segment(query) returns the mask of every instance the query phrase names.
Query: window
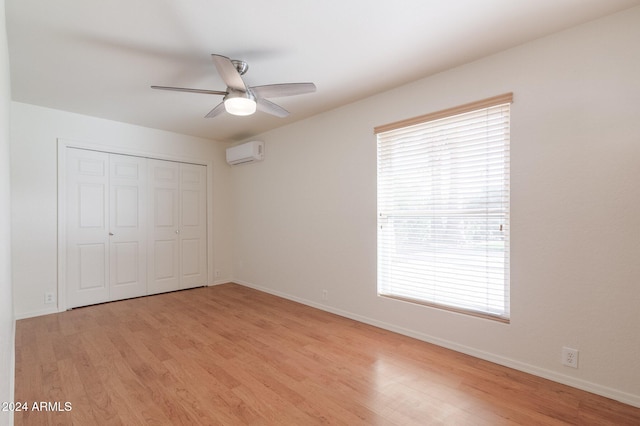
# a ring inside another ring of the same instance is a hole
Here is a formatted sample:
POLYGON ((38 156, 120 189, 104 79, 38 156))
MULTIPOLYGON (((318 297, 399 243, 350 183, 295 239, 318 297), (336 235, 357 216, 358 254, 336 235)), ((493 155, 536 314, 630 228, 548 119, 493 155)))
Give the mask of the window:
POLYGON ((508 322, 509 315, 509 168, 510 111, 511 93, 376 128, 378 159, 378 294, 508 322))

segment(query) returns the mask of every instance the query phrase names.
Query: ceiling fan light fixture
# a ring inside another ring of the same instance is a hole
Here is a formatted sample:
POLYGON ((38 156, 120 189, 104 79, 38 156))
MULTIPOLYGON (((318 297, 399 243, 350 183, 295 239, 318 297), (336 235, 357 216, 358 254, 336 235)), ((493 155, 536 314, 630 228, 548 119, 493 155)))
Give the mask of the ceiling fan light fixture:
POLYGON ((232 60, 222 55, 212 54, 212 58, 219 75, 226 85, 226 91, 222 91, 166 86, 151 86, 152 89, 156 89, 224 96, 223 101, 210 111, 204 118, 213 118, 224 112, 238 116, 248 116, 254 114, 257 109, 259 100, 260 111, 281 118, 287 117, 290 113, 280 106, 268 100, 267 98, 289 96, 315 92, 317 87, 312 83, 295 83, 273 84, 250 87, 246 85, 242 78, 248 68, 246 61, 232 60))
POLYGON ((256 111, 257 105, 254 96, 248 92, 243 93, 239 92, 237 93, 229 93, 224 99, 225 110, 232 115, 243 116, 253 115, 256 111))

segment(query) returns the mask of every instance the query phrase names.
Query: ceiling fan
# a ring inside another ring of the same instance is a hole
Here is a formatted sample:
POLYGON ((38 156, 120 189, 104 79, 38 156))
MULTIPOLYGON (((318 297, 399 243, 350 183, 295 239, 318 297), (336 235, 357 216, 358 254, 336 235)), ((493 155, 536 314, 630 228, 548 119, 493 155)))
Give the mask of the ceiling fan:
POLYGON ((289 111, 265 98, 290 96, 315 92, 316 86, 312 83, 296 83, 274 84, 250 87, 245 84, 241 76, 245 74, 248 69, 247 63, 239 60, 232 60, 222 55, 212 54, 212 59, 217 70, 227 87, 226 91, 220 91, 162 86, 151 86, 152 89, 219 95, 224 96, 223 101, 210 111, 205 117, 213 118, 225 111, 233 115, 246 116, 255 113, 256 109, 275 116, 283 118, 289 115, 289 111))

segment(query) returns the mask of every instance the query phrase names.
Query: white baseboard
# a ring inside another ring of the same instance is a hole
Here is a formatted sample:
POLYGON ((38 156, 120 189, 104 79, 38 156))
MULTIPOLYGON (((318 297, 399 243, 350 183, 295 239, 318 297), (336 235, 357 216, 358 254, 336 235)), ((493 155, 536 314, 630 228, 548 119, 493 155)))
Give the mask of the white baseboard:
POLYGON ((615 389, 568 376, 509 358, 487 352, 405 328, 349 312, 334 308, 330 306, 276 291, 271 289, 240 280, 235 280, 232 282, 251 288, 335 314, 341 316, 404 335, 491 362, 553 381, 602 396, 633 406, 640 408, 640 395, 635 395, 615 389))
POLYGON ((48 308, 40 310, 27 312, 19 313, 15 315, 15 319, 18 320, 30 318, 40 316, 47 315, 55 313, 58 313, 59 311, 57 307, 50 307, 52 308, 48 308))
MULTIPOLYGON (((25 312, 16 314, 15 320, 18 320, 47 315, 55 313, 64 312, 65 309, 59 310, 57 305, 50 307, 34 311, 25 312)), ((205 286, 213 286, 232 282, 228 280, 219 280, 205 286)), ((143 295, 142 297, 156 295, 154 294, 143 295)), ((161 293, 155 293, 158 294, 163 294, 161 293)), ((110 301, 104 301, 107 302, 112 302, 110 301)), ((126 298, 122 300, 127 300, 126 298)))

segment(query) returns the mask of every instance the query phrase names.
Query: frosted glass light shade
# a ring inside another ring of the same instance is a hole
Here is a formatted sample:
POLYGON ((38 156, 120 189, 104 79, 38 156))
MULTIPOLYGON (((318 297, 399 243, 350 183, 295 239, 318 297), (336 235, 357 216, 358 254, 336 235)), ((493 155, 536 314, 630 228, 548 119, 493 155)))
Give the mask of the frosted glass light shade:
POLYGON ((253 99, 245 97, 229 97, 224 100, 225 110, 232 115, 245 116, 255 113, 256 109, 256 103, 253 99))

